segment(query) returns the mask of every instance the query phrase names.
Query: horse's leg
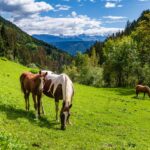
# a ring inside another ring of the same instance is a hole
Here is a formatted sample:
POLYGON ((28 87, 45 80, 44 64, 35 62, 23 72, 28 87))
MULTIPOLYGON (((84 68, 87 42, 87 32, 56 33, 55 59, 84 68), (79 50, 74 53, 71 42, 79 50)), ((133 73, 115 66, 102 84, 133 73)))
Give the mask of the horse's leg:
POLYGON ((27 106, 27 95, 26 91, 24 91, 24 95, 25 103, 25 109, 27 112, 28 107, 27 106))
POLYGON ((32 94, 34 105, 35 110, 36 112, 37 108, 36 96, 33 92, 32 94))
POLYGON ((27 95, 27 111, 29 111, 30 107, 29 100, 30 92, 28 92, 27 95))
POLYGON ((37 106, 38 108, 37 99, 36 101, 37 97, 35 93, 32 93, 33 101, 34 102, 35 114, 36 119, 38 119, 38 113, 37 106))
POLYGON ((41 101, 42 93, 39 93, 37 96, 37 104, 38 108, 37 106, 38 112, 38 116, 40 116, 40 109, 41 101))
POLYGON ((42 114, 45 115, 45 111, 43 105, 42 99, 41 97, 41 102, 42 114))
POLYGON ((139 93, 136 89, 136 96, 138 99, 138 95, 139 93))
POLYGON ((55 105, 56 117, 56 121, 59 122, 58 116, 59 106, 59 100, 56 100, 55 98, 55 105))
POLYGON ((69 119, 70 117, 70 113, 69 115, 66 122, 67 122, 68 125, 72 125, 72 124, 69 119))

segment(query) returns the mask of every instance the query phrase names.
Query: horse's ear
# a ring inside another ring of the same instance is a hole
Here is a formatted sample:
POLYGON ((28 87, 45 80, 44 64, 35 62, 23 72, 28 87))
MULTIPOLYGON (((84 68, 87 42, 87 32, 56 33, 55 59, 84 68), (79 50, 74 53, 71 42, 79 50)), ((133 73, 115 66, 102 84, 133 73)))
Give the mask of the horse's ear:
POLYGON ((42 73, 40 69, 39 74, 41 74, 42 73))
POLYGON ((72 107, 72 104, 70 104, 69 109, 72 107))

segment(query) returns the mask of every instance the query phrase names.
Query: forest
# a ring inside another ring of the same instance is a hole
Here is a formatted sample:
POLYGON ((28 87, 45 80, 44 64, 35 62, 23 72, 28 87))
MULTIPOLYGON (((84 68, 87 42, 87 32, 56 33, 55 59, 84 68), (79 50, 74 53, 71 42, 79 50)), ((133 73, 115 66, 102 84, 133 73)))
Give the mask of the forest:
POLYGON ((110 36, 103 42, 97 42, 84 54, 78 53, 72 62, 70 66, 64 66, 64 71, 69 74, 72 79, 80 83, 97 87, 134 87, 138 83, 150 85, 150 27, 150 10, 145 10, 147 11, 142 12, 141 16, 136 20, 132 22, 127 21, 126 27, 124 31, 117 32, 117 33, 110 36))
POLYGON ((38 68, 36 67, 43 68, 48 68, 54 71, 58 71, 61 70, 62 64, 68 64, 71 60, 72 59, 70 55, 60 50, 55 47, 44 42, 36 39, 24 32, 19 28, 15 25, 1 17, 0 18, 0 56, 8 58, 8 59, 13 61, 18 62, 29 67, 38 68))
POLYGON ((55 47, 34 38, 22 31, 16 26, 1 17, 0 20, 0 55, 16 62, 18 62, 29 67, 35 68, 48 69, 57 72, 64 72, 68 74, 73 81, 83 84, 98 87, 132 87, 139 83, 150 85, 150 33, 150 10, 145 10, 138 19, 131 22, 128 21, 124 30, 111 35, 103 42, 97 42, 89 49, 83 54, 78 52, 75 58, 60 50, 55 47))

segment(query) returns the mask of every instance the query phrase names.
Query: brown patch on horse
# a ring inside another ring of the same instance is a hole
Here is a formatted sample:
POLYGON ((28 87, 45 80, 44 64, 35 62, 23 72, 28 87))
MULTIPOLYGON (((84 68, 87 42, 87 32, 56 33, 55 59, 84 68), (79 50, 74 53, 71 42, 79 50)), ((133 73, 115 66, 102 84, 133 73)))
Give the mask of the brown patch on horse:
POLYGON ((58 85, 54 94, 53 93, 54 85, 51 85, 52 81, 51 80, 47 80, 44 86, 43 93, 47 96, 52 98, 56 98, 54 99, 57 100, 57 101, 61 99, 63 99, 62 89, 62 85, 60 84, 58 85), (48 88, 51 87, 51 89, 48 88))

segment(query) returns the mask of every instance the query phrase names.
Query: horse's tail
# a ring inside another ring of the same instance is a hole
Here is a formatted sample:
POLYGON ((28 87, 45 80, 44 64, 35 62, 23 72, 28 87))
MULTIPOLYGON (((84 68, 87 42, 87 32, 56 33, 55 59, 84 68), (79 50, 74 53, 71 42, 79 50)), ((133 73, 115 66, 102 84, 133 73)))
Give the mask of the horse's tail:
POLYGON ((74 95, 74 91, 72 83, 70 79, 66 74, 65 77, 65 81, 64 94, 64 100, 67 102, 66 105, 70 105, 68 107, 71 105, 73 96, 74 95))
POLYGON ((23 83, 26 75, 24 73, 22 74, 21 74, 20 78, 21 90, 23 92, 25 92, 24 84, 23 83))

